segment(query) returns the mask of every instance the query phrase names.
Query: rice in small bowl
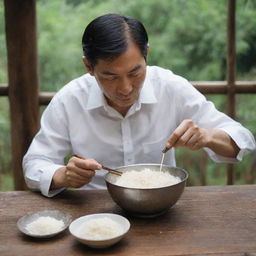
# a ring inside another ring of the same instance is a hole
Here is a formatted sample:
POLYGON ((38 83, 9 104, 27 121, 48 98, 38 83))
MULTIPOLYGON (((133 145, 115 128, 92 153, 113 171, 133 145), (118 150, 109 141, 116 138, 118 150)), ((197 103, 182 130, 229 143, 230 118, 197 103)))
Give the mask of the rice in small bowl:
POLYGON ((130 228, 130 222, 126 218, 122 216, 117 214, 107 213, 99 213, 97 214, 92 214, 79 217, 70 224, 69 229, 70 233, 80 242, 90 247, 95 248, 105 248, 113 245, 120 241, 127 233, 130 228))
POLYGON ((160 172, 160 164, 138 164, 136 165, 132 165, 120 167, 117 169, 123 172, 122 176, 118 176, 110 173, 106 174, 105 179, 108 191, 115 202, 124 210, 133 215, 140 217, 154 217, 164 213, 178 201, 186 185, 186 181, 188 177, 188 173, 184 170, 180 168, 163 165, 162 171, 160 172))

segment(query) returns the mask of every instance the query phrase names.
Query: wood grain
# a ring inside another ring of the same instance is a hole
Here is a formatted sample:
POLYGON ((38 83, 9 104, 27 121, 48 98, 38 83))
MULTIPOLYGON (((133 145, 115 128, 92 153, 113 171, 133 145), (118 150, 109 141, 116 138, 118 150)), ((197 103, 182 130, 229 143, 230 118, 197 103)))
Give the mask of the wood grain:
POLYGON ((111 199, 107 191, 66 191, 54 198, 49 199, 31 191, 5 192, 0 193, 0 255, 8 256, 19 255, 30 256, 39 255, 70 255, 74 256, 83 255, 148 255, 159 256, 188 255, 211 256, 215 255, 222 256, 255 256, 256 248, 256 185, 244 185, 242 186, 221 186, 187 187, 179 201, 164 215, 151 219, 141 219, 126 215, 111 199), (127 217, 131 223, 131 228, 127 236, 121 242, 110 248, 103 250, 91 249, 79 243, 70 235, 68 231, 52 239, 39 240, 27 237, 19 232, 16 226, 17 221, 22 215, 45 209, 56 209, 65 211, 73 215, 73 219, 87 214, 108 212, 120 214, 127 217))
POLYGON ((24 0, 20 1, 12 0, 5 0, 4 3, 5 11, 6 33, 6 42, 8 57, 8 76, 9 84, 8 91, 10 106, 11 132, 12 152, 12 166, 14 173, 14 177, 15 189, 21 190, 26 188, 23 175, 22 166, 22 159, 39 127, 38 81, 37 66, 36 27, 36 21, 35 0, 24 0))

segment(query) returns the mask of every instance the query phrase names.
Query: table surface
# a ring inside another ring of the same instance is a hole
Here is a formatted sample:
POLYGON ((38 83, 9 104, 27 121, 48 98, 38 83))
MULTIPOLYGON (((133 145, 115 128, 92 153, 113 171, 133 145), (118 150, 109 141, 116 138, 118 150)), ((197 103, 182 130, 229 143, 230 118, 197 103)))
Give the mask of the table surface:
POLYGON ((188 255, 249 256, 256 255, 256 185, 235 185, 233 186, 220 186, 186 187, 179 201, 164 215, 150 219, 136 218, 128 215, 115 204, 106 190, 83 191, 79 190, 66 191, 53 198, 46 198, 38 193, 26 191, 0 192, 0 256, 18 256, 42 255, 46 256, 65 255, 126 255, 130 256, 137 255, 188 255), (46 239, 31 238, 21 233, 17 228, 16 223, 19 218, 29 213, 47 209, 57 209, 70 213, 74 219, 84 215, 95 213, 114 213, 122 215, 128 218, 131 224, 130 230, 126 237, 114 246, 106 249, 92 249, 76 241, 67 230, 55 237, 46 239))

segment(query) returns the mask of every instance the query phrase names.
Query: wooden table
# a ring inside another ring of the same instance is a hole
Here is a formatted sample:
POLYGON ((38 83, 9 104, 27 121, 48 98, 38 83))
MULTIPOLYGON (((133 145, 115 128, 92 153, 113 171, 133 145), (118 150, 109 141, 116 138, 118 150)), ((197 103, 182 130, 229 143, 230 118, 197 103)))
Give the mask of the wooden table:
POLYGON ((242 185, 240 186, 221 186, 187 187, 179 201, 164 215, 151 219, 141 219, 128 216, 113 202, 107 191, 66 191, 52 199, 46 198, 39 194, 30 191, 0 192, 0 256, 12 256, 16 255, 23 256, 41 256, 68 255, 72 256, 83 255, 124 255, 128 256, 161 255, 188 255, 249 256, 256 255, 256 185, 242 185), (87 214, 108 212, 120 214, 126 216, 131 223, 131 228, 127 236, 117 244, 107 249, 92 249, 78 242, 70 235, 68 230, 51 239, 37 239, 28 237, 19 232, 16 226, 17 220, 23 215, 44 209, 58 209, 72 214, 73 219, 87 214))

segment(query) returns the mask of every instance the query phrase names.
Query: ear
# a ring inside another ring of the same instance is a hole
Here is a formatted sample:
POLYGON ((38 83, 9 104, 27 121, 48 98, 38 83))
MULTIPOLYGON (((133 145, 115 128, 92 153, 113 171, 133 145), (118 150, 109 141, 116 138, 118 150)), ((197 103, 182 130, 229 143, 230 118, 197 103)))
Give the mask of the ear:
POLYGON ((149 52, 151 48, 149 44, 147 46, 147 55, 148 53, 149 52))
POLYGON ((147 44, 147 50, 146 59, 148 55, 150 50, 151 50, 151 48, 149 44, 147 44))
POLYGON ((147 43, 146 56, 145 54, 144 58, 147 63, 148 52, 149 54, 150 48, 149 43, 148 45, 147 43))
POLYGON ((84 55, 82 59, 84 64, 84 65, 88 73, 90 73, 93 77, 93 70, 92 66, 89 62, 85 56, 84 55))

